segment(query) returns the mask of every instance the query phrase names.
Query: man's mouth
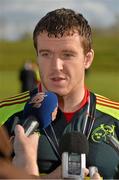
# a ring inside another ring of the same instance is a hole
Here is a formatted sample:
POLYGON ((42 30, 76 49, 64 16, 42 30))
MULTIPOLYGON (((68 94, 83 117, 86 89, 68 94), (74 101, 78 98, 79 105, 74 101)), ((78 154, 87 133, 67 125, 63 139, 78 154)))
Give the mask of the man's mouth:
POLYGON ((54 81, 61 81, 66 79, 62 77, 61 77, 55 77, 51 79, 54 81))

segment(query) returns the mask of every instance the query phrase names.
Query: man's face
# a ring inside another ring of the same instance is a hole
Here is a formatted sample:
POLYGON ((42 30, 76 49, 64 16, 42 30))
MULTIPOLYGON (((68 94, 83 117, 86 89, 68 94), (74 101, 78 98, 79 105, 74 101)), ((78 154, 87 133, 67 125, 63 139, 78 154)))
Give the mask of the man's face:
POLYGON ((41 79, 44 86, 47 90, 52 91, 56 93, 61 96, 66 96, 66 95, 74 93, 81 88, 84 87, 84 83, 85 69, 89 67, 92 61, 93 57, 93 53, 92 51, 84 55, 83 49, 81 43, 81 39, 77 32, 75 33, 71 36, 64 35, 64 36, 60 38, 50 37, 47 36, 47 33, 41 33, 37 38, 37 42, 38 62, 40 70, 41 78, 41 79))

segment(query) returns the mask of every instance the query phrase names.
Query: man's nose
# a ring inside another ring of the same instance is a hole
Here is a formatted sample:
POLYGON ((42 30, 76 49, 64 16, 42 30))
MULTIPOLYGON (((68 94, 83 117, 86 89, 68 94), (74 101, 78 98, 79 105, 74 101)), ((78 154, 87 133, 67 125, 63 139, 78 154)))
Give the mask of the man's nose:
POLYGON ((54 56, 52 60, 52 68, 56 70, 60 70, 60 72, 63 68, 63 60, 59 57, 54 56))

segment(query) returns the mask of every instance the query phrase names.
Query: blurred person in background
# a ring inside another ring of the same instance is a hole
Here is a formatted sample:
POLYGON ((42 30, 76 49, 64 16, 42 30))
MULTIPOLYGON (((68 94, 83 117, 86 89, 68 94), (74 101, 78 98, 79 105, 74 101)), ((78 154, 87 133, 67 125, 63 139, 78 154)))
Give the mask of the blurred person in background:
MULTIPOLYGON (((101 176, 105 179, 111 179, 118 178, 119 157, 116 151, 108 144, 107 135, 114 136, 118 141, 119 137, 119 103, 112 101, 105 97, 89 91, 85 85, 85 70, 90 68, 94 58, 94 51, 92 48, 92 37, 91 28, 87 20, 81 14, 69 9, 60 8, 50 12, 40 20, 36 26, 33 34, 34 46, 35 47, 40 71, 41 83, 38 88, 29 94, 33 105, 36 101, 34 96, 43 91, 51 91, 57 94, 58 100, 58 112, 56 118, 52 123, 52 126, 56 135, 58 143, 65 132, 80 131, 86 136, 89 142, 89 154, 87 158, 87 168, 91 166, 96 166, 98 169, 101 176)), ((39 173, 53 173, 61 164, 61 162, 57 156, 55 151, 43 132, 41 132, 39 141, 38 158, 39 173)), ((8 120, 4 120, 4 124, 7 128, 11 135, 11 127, 14 121, 14 118, 17 114, 19 117, 23 115, 24 104, 20 110, 16 110, 15 114, 12 113, 8 120)), ((22 144, 24 148, 27 148, 27 142, 22 144)), ((48 136, 52 137, 52 133, 48 132, 48 136)), ((19 163, 17 160, 16 163, 19 167, 19 163)), ((21 143, 25 137, 22 137, 21 143)))
POLYGON ((29 90, 33 90, 36 86, 39 81, 38 69, 36 64, 31 62, 32 61, 29 61, 25 62, 25 63, 23 67, 20 71, 19 77, 21 84, 21 92, 24 92, 29 90))

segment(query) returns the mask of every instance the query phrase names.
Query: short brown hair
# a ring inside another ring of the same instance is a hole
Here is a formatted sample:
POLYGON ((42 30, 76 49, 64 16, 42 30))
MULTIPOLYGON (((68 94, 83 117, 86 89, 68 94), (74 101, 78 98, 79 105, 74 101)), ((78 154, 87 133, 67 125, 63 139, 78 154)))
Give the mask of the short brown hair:
POLYGON ((34 30, 33 35, 34 46, 37 51, 37 37, 40 33, 47 32, 49 37, 53 36, 57 37, 61 37, 65 34, 70 35, 72 34, 72 36, 74 32, 78 32, 79 34, 82 38, 82 46, 84 49, 84 53, 86 53, 91 49, 92 43, 92 37, 91 28, 87 21, 83 16, 83 15, 74 11, 70 9, 60 8, 62 9, 57 9, 48 13, 39 21, 34 30))

